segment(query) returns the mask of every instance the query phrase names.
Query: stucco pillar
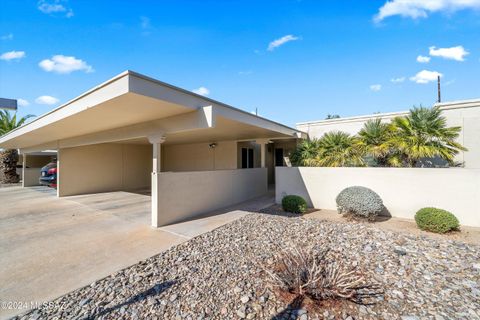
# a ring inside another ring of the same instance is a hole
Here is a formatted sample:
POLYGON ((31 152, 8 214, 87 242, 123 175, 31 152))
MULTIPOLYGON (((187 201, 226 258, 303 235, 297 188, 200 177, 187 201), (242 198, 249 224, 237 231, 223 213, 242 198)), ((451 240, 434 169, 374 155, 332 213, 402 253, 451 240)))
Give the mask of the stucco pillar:
POLYGON ((26 187, 25 179, 26 175, 26 171, 27 155, 28 154, 24 153, 22 155, 22 187, 26 187))
POLYGON ((257 139, 255 143, 260 144, 260 151, 261 163, 261 167, 264 168, 266 167, 266 149, 268 142, 269 144, 269 139, 257 139))
POLYGON ((151 221, 152 227, 159 227, 158 218, 159 212, 158 193, 158 189, 159 177, 161 170, 161 145, 165 140, 165 136, 161 135, 154 137, 149 137, 149 140, 153 147, 152 167, 151 184, 151 221))

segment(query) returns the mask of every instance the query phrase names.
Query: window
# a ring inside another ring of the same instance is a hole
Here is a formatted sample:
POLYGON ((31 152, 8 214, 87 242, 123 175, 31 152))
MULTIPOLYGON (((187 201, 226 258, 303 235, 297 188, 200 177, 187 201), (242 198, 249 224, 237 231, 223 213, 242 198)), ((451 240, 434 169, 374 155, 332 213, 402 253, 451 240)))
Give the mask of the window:
POLYGON ((253 148, 242 148, 241 153, 242 158, 241 163, 241 167, 244 168, 254 168, 254 152, 253 148))

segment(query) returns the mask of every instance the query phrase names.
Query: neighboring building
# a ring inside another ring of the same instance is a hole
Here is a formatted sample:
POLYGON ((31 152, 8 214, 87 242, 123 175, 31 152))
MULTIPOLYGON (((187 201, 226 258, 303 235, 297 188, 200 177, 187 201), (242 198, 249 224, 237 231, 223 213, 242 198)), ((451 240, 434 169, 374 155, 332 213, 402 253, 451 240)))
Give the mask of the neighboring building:
MULTIPOLYGON (((457 156, 456 161, 463 163, 466 168, 480 168, 480 98, 475 100, 455 101, 435 104, 441 108, 445 117, 446 117, 448 126, 461 126, 462 129, 458 141, 469 150, 461 153, 457 156)), ((408 111, 384 113, 370 115, 350 117, 334 119, 297 123, 296 128, 301 131, 306 132, 310 138, 319 138, 326 132, 337 130, 346 132, 352 134, 357 134, 363 126, 365 122, 371 119, 380 118, 385 121, 389 121, 394 117, 407 115, 408 111)))
POLYGON ((22 153, 24 186, 34 185, 37 180, 39 170, 27 170, 30 166, 38 167, 37 159, 38 153, 44 150, 56 151, 58 164, 57 193, 58 197, 109 191, 147 191, 152 196, 152 225, 156 227, 186 219, 202 213, 228 206, 265 194, 269 183, 274 182, 274 166, 284 165, 284 156, 295 147, 298 138, 307 138, 305 133, 213 100, 130 71, 126 71, 50 112, 0 137, 0 148, 17 148, 22 153))

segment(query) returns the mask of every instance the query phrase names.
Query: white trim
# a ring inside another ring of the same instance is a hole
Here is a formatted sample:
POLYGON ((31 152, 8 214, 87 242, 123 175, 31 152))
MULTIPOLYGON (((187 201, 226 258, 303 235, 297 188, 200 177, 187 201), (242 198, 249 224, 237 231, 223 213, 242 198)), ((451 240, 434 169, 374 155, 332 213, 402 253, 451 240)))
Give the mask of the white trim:
MULTIPOLYGON (((351 122, 362 121, 370 119, 379 118, 388 118, 392 117, 405 115, 409 113, 409 111, 399 111, 397 112, 390 112, 374 114, 356 116, 346 117, 341 118, 310 121, 296 123, 296 127, 315 124, 331 124, 351 122)), ((465 108, 480 107, 480 99, 472 99, 470 100, 463 100, 447 102, 439 103, 435 103, 434 106, 438 106, 442 110, 448 110, 461 108, 465 108)))

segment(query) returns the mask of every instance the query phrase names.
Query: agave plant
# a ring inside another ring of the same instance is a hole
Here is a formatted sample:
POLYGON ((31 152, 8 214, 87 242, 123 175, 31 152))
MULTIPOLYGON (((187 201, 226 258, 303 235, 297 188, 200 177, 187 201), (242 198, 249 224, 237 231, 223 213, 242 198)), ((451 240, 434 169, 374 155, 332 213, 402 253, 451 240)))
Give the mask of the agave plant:
MULTIPOLYGON (((18 154, 17 150, 13 149, 8 149, 0 152, 0 182, 5 183, 15 183, 19 182, 19 177, 16 171, 16 167, 18 160, 18 154)), ((12 116, 10 112, 1 109, 0 114, 0 135, 3 135, 9 132, 24 124, 29 118, 34 117, 33 115, 29 115, 22 117, 18 119, 16 113, 12 116)))
POLYGON ((461 150, 466 151, 468 150, 456 141, 462 128, 460 127, 447 127, 446 120, 441 114, 441 110, 437 107, 432 108, 414 107, 408 116, 393 118, 394 129, 394 133, 389 142, 399 151, 398 159, 403 162, 408 166, 415 167, 422 158, 429 158, 438 157, 446 160, 450 164, 454 164, 454 158, 461 150))
POLYGON ((319 151, 315 161, 318 166, 332 167, 355 166, 362 166, 365 164, 362 150, 358 146, 356 138, 347 133, 340 131, 333 131, 324 134, 318 142, 319 146, 319 151))

